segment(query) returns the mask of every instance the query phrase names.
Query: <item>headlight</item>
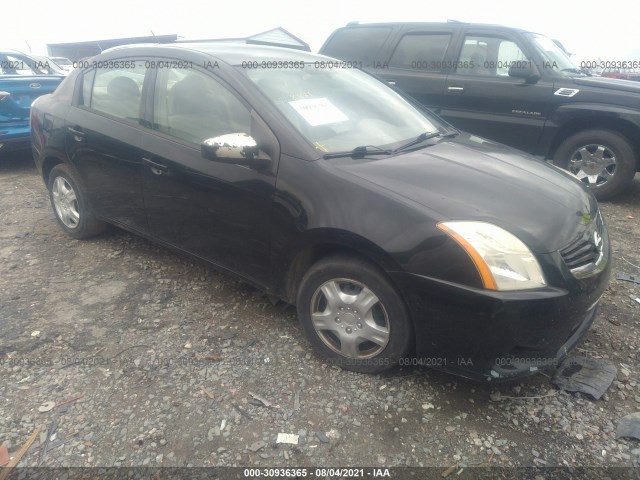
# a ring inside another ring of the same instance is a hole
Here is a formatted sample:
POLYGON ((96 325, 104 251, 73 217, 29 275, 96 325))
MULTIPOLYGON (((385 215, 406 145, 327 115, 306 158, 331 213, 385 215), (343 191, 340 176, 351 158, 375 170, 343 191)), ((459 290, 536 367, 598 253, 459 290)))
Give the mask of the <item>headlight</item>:
POLYGON ((546 285, 542 271, 538 262, 527 246, 514 235, 499 227, 490 223, 474 221, 449 221, 438 223, 437 227, 448 235, 464 249, 475 265, 486 289, 495 290, 518 290, 542 287, 546 285))

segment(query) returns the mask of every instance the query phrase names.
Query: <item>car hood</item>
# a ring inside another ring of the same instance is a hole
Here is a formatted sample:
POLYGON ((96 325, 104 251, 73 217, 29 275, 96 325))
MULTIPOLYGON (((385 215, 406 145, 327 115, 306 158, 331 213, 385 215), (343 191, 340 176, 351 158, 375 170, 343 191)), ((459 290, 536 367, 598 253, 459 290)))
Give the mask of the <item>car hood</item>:
POLYGON ((635 93, 640 93, 640 82, 633 82, 633 81, 617 79, 605 77, 574 77, 575 84, 584 86, 604 88, 635 93))
POLYGON ((562 172, 547 163, 508 147, 473 136, 463 134, 452 140, 443 141, 413 152, 381 159, 348 160, 337 165, 341 169, 420 204, 441 215, 437 220, 471 220, 491 222, 504 228, 516 235, 536 253, 554 252, 571 242, 598 211, 597 202, 586 186, 566 172, 562 172))

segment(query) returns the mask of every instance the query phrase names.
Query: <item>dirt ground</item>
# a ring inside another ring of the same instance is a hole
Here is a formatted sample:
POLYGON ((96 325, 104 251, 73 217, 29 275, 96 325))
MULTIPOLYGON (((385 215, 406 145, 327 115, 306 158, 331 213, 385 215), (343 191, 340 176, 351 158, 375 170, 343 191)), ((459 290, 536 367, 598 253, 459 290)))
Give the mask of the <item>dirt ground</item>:
POLYGON ((611 283, 602 300, 599 317, 575 354, 612 360, 618 368, 617 378, 601 401, 582 394, 558 391, 543 373, 514 383, 495 385, 477 383, 423 368, 405 368, 381 375, 360 375, 329 366, 312 352, 291 308, 275 305, 252 287, 116 228, 90 241, 77 241, 64 234, 55 224, 45 188, 28 155, 0 159, 0 437, 13 457, 37 427, 42 430, 19 465, 56 467, 71 466, 408 466, 453 467, 450 479, 472 466, 569 467, 639 466, 640 441, 615 438, 616 425, 623 416, 640 410, 639 285, 615 279, 618 273, 640 276, 640 175, 627 195, 601 205, 611 235, 615 265, 611 283), (279 432, 299 435, 297 445, 276 443, 279 432))

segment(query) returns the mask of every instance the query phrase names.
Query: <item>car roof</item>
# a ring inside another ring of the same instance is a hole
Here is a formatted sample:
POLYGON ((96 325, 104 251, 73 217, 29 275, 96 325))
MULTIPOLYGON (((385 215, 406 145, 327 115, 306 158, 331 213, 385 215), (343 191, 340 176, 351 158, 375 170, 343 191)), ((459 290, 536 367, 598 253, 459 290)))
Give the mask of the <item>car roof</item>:
POLYGON ((178 50, 202 53, 210 56, 232 65, 237 65, 247 62, 270 60, 311 62, 321 59, 326 59, 327 57, 312 53, 288 48, 257 45, 226 43, 194 43, 157 44, 135 44, 115 47, 107 50, 103 53, 120 51, 133 50, 141 54, 171 54, 178 50))
POLYGON ((473 23, 454 21, 449 21, 445 22, 390 22, 368 23, 351 22, 341 29, 376 27, 402 27, 406 26, 411 27, 440 27, 444 26, 455 27, 466 27, 491 28, 500 29, 525 33, 534 33, 523 29, 496 24, 473 23))

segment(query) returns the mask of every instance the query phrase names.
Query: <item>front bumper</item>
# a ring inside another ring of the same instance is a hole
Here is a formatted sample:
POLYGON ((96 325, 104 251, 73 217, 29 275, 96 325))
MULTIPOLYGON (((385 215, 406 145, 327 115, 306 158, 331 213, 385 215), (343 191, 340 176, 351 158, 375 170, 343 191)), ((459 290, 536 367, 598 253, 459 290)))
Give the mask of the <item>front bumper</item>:
POLYGON ((542 289, 508 292, 500 292, 477 289, 405 272, 390 274, 403 293, 413 319, 416 341, 416 358, 411 360, 415 364, 430 366, 472 379, 490 381, 503 381, 532 374, 543 368, 557 365, 579 342, 594 321, 599 300, 608 284, 611 266, 609 261, 598 274, 585 279, 575 279, 567 269, 561 270, 561 276, 565 277, 567 288, 546 287, 542 289))

